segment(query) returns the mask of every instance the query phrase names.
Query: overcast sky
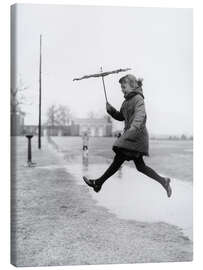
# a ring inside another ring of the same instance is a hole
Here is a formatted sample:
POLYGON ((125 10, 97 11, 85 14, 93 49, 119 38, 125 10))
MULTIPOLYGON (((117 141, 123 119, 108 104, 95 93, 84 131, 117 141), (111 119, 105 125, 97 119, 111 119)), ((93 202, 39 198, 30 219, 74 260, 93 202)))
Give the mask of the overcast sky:
MULTIPOLYGON (((147 126, 151 134, 192 134, 193 124, 193 68, 192 48, 193 40, 192 9, 137 8, 109 7, 87 7, 77 6, 17 4, 17 34, 16 47, 18 84, 21 79, 21 84, 29 87, 25 93, 28 105, 23 106, 23 110, 27 113, 25 121, 26 124, 37 124, 38 118, 39 62, 39 46, 40 34, 42 34, 42 111, 43 121, 45 120, 48 107, 53 104, 60 104, 69 106, 74 115, 81 117, 85 117, 89 111, 94 111, 102 115, 105 111, 105 102, 101 78, 95 78, 74 82, 72 78, 99 72, 101 65, 105 71, 121 68, 132 68, 131 74, 144 78, 143 92, 144 91, 148 120, 147 126)), ((109 102, 119 109, 123 101, 123 97, 118 81, 125 73, 107 76, 105 80, 109 102)))

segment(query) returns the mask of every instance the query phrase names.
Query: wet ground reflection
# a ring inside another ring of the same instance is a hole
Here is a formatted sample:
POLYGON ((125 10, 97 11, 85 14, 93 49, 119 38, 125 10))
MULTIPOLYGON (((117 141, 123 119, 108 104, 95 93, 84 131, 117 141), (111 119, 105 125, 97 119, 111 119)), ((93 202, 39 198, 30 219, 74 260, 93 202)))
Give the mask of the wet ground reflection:
MULTIPOLYGON (((186 235, 192 240, 192 184, 175 179, 172 180, 173 193, 172 198, 168 199, 165 190, 156 182, 136 171, 136 169, 123 165, 121 169, 112 177, 106 182, 99 193, 95 193, 91 188, 87 187, 90 191, 91 196, 96 200, 98 204, 105 207, 120 218, 129 219, 146 222, 166 222, 181 227, 186 235)), ((83 175, 92 178, 100 177, 109 165, 109 161, 104 162, 104 158, 98 161, 98 157, 81 157, 77 156, 72 162, 69 161, 65 167, 75 178, 78 184, 85 185, 82 178, 83 175)))

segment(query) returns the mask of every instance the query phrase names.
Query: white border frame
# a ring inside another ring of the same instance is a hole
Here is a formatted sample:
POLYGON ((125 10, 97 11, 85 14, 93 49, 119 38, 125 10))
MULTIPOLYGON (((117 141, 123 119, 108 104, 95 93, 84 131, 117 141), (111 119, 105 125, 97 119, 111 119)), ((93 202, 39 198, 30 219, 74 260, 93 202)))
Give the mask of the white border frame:
MULTIPOLYGON (((82 270, 80 269, 108 270, 114 269, 118 270, 123 269, 148 269, 153 270, 166 269, 184 267, 184 270, 191 269, 203 269, 202 256, 202 247, 201 238, 203 241, 203 222, 201 205, 203 205, 203 197, 202 192, 203 182, 201 170, 202 166, 201 161, 201 156, 203 149, 203 130, 202 126, 203 106, 203 86, 202 82, 203 60, 203 40, 202 36, 203 12, 201 0, 190 1, 178 0, 147 1, 143 0, 138 1, 128 0, 80 0, 36 1, 20 0, 18 1, 0 1, 0 7, 1 47, 0 51, 1 55, 0 59, 1 83, 1 114, 1 135, 0 139, 1 159, 1 175, 0 179, 1 189, 0 203, 1 209, 1 219, 0 238, 1 256, 0 265, 1 269, 14 269, 10 262, 10 242, 9 238, 10 232, 10 186, 9 182, 10 176, 10 116, 9 100, 10 64, 9 60, 10 56, 10 34, 9 30, 10 24, 10 5, 14 3, 64 4, 81 5, 94 5, 117 6, 152 7, 194 8, 194 261, 185 263, 172 263, 139 264, 125 265, 116 265, 78 266, 51 267, 51 269, 75 269, 82 270)), ((31 267, 27 269, 35 269, 37 268, 31 267)), ((44 269, 42 266, 36 269, 44 269)))

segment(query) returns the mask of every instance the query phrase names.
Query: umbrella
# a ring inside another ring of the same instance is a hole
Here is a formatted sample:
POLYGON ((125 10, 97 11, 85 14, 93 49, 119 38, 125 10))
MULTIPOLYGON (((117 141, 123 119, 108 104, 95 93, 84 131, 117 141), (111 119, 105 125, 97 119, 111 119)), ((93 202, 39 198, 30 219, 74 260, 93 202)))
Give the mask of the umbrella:
POLYGON ((73 81, 78 81, 84 79, 93 78, 102 77, 102 80, 104 91, 106 102, 108 102, 107 99, 106 89, 105 86, 104 77, 108 75, 117 73, 124 72, 132 69, 129 68, 123 69, 112 70, 114 71, 103 72, 102 67, 100 68, 101 72, 96 74, 86 75, 82 77, 78 78, 74 78, 73 81))

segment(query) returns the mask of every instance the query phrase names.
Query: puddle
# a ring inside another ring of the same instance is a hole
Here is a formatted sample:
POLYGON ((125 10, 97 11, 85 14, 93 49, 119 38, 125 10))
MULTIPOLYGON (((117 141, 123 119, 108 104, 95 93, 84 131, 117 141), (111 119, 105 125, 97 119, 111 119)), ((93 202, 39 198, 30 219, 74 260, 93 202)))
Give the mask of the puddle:
MULTIPOLYGON (((125 219, 130 219, 143 222, 165 222, 180 227, 186 236, 193 240, 193 188, 192 183, 172 178, 172 182, 171 184, 173 192, 172 197, 169 199, 166 194, 165 190, 155 181, 141 174, 135 169, 125 165, 123 165, 121 169, 116 174, 106 181, 99 193, 95 193, 92 189, 88 187, 90 191, 91 196, 96 200, 97 204, 107 208, 111 212, 115 214, 120 218, 125 219)), ((57 151, 50 147, 60 158, 62 162, 61 166, 46 166, 47 169, 65 168, 70 174, 72 174, 79 185, 86 185, 81 177, 84 175, 91 178, 95 178, 101 176, 109 165, 109 160, 105 160, 103 157, 95 156, 90 156, 88 161, 88 154, 86 157, 66 155, 60 151, 57 151)), ((193 149, 185 149, 185 151, 190 151, 193 149)))
MULTIPOLYGON (((143 222, 165 222, 179 227, 183 229, 184 234, 192 240, 193 239, 192 230, 193 225, 192 222, 192 214, 193 192, 192 184, 181 180, 173 179, 171 184, 173 191, 172 197, 169 199, 166 194, 165 190, 155 181, 139 173, 136 169, 123 165, 121 169, 116 174, 106 181, 99 193, 95 193, 90 187, 90 194, 97 202, 97 204, 106 207, 111 212, 115 214, 120 218, 127 219, 131 219, 143 222)), ((96 178, 103 174, 103 173, 109 165, 106 163, 88 164, 88 159, 83 159, 78 157, 72 162, 68 161, 65 167, 69 173, 71 173, 75 178, 78 184, 85 185, 82 178, 83 175, 92 178, 96 178)))

